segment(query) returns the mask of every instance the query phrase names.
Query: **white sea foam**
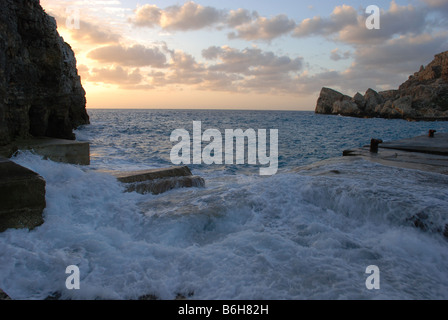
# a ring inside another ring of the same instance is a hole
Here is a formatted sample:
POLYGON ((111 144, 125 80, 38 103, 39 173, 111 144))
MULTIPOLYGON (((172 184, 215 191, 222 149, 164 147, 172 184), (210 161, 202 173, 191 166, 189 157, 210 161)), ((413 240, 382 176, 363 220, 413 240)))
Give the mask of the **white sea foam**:
POLYGON ((177 189, 157 196, 123 192, 123 187, 109 175, 81 167, 47 161, 28 153, 21 153, 13 160, 41 174, 47 182, 47 207, 44 212, 45 224, 33 230, 8 230, 0 235, 0 285, 13 299, 42 299, 55 292, 61 292, 62 298, 83 299, 134 299, 146 294, 152 294, 162 299, 174 299, 178 293, 198 299, 448 299, 448 242, 435 228, 425 231, 415 228, 408 219, 419 212, 426 212, 433 226, 445 224, 448 204, 447 190, 448 176, 386 167, 361 161, 326 166, 323 171, 337 170, 340 174, 315 176, 313 171, 281 173, 271 177, 217 174, 206 175, 206 188, 177 189), (365 268, 370 265, 377 265, 381 272, 381 290, 367 290, 365 268), (65 286, 67 265, 77 265, 80 269, 81 290, 67 290, 65 286))

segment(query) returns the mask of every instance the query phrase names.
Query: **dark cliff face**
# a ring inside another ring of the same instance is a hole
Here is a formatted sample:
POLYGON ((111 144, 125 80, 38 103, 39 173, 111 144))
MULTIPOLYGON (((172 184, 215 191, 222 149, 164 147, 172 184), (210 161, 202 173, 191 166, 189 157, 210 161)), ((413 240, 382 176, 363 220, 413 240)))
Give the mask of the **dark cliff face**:
POLYGON ((367 90, 364 96, 358 93, 352 98, 333 90, 327 88, 323 88, 318 99, 315 111, 316 113, 331 114, 339 114, 347 116, 366 117, 401 118, 411 120, 448 120, 448 51, 435 55, 434 60, 425 67, 422 66, 418 72, 416 72, 396 90, 377 92, 371 89, 367 90))
POLYGON ((73 129, 80 125, 89 123, 89 117, 86 111, 86 102, 85 93, 76 69, 76 60, 73 52, 69 45, 63 41, 57 32, 55 19, 47 15, 40 5, 39 0, 0 0, 0 136, 0 145, 4 145, 20 138, 27 138, 31 136, 45 136, 68 139, 74 139, 73 129))

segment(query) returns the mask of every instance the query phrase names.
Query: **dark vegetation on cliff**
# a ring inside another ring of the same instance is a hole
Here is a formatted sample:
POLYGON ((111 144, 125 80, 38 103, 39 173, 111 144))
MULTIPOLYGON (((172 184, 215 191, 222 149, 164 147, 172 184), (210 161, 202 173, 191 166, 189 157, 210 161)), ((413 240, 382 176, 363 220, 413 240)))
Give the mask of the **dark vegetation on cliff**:
POLYGON ((76 60, 72 49, 59 35, 56 29, 56 22, 54 18, 46 14, 40 5, 39 0, 0 0, 0 145, 5 145, 18 139, 42 136, 67 139, 74 139, 73 129, 81 125, 89 123, 89 117, 86 110, 86 103, 85 92, 76 68, 76 60))
POLYGON ((448 120, 448 51, 435 55, 434 60, 425 67, 421 66, 419 71, 415 73, 396 90, 392 90, 377 92, 372 89, 368 89, 364 95, 358 93, 353 97, 348 96, 329 88, 322 88, 315 111, 316 113, 327 114, 332 114, 357 117, 366 117, 399 118, 410 120, 448 120))

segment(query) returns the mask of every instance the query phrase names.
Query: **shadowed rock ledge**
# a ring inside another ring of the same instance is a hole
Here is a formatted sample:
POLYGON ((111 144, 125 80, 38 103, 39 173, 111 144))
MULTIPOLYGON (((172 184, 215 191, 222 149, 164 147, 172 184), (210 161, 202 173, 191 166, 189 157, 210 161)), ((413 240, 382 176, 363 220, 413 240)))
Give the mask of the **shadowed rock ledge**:
POLYGON ((351 97, 329 88, 322 88, 316 106, 315 113, 360 117, 397 118, 409 120, 426 120, 430 121, 439 120, 448 120, 448 51, 435 55, 434 60, 425 67, 421 66, 419 71, 410 76, 408 80, 401 85, 397 90, 392 90, 377 92, 372 89, 368 89, 364 95, 358 92, 354 97, 351 97))

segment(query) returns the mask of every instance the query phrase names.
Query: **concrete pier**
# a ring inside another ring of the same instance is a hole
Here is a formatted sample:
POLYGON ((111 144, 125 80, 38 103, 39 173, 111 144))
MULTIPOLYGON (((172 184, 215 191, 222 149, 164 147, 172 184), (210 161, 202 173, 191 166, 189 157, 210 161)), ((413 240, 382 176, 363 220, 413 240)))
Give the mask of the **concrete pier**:
POLYGON ((90 165, 90 144, 87 142, 82 142, 70 140, 59 139, 42 137, 43 138, 35 138, 28 140, 17 141, 16 145, 19 150, 31 150, 47 159, 58 162, 82 165, 90 165))
POLYGON ((9 145, 0 147, 0 156, 8 158, 18 151, 30 150, 42 156, 46 159, 49 159, 56 162, 60 162, 81 165, 90 165, 90 146, 89 142, 83 142, 71 140, 59 139, 44 137, 34 137, 34 138, 23 140, 18 140, 9 145))
POLYGON ((435 133, 433 137, 429 135, 420 136, 401 140, 379 143, 377 152, 371 152, 370 146, 365 146, 361 148, 357 148, 343 151, 343 156, 354 156, 361 157, 368 160, 386 165, 432 172, 444 174, 448 174, 448 133, 435 133))
POLYGON ((406 151, 410 152, 440 155, 448 156, 448 133, 432 133, 433 137, 431 134, 389 142, 385 142, 379 145, 380 148, 387 149, 406 151))

